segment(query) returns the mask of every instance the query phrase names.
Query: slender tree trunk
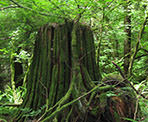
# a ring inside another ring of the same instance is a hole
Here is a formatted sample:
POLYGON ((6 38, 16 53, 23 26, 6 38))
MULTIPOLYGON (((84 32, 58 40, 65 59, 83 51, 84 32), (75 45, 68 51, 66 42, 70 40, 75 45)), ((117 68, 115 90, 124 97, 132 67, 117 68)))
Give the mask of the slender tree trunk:
POLYGON ((125 6, 125 10, 126 14, 124 22, 125 26, 126 39, 124 41, 124 58, 125 56, 124 61, 124 74, 127 75, 128 74, 128 70, 130 61, 130 58, 131 54, 130 56, 131 48, 131 20, 130 11, 132 10, 129 9, 130 1, 127 1, 127 4, 125 6))

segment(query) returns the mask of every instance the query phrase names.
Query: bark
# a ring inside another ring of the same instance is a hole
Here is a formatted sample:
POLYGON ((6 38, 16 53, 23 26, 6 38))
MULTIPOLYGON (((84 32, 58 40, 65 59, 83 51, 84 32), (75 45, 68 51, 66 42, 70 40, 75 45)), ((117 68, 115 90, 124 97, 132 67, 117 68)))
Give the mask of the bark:
MULTIPOLYGON (((74 25, 72 22, 69 22, 65 24, 56 24, 46 25, 40 28, 35 44, 34 54, 30 70, 28 74, 27 81, 27 93, 24 99, 23 103, 20 108, 15 115, 12 121, 18 122, 22 122, 30 120, 45 122, 94 122, 107 122, 112 121, 117 122, 114 113, 115 109, 119 118, 122 111, 116 111, 121 108, 117 103, 114 111, 114 104, 112 104, 110 99, 106 97, 106 91, 113 89, 115 85, 105 85, 105 86, 100 83, 99 85, 95 85, 93 81, 99 81, 99 76, 95 58, 95 48, 94 43, 93 34, 90 28, 84 25, 81 25, 78 23, 74 25), (41 110, 38 114, 32 116, 28 113, 24 113, 26 112, 21 109, 25 109, 26 107, 35 111, 41 110), (103 105, 103 100, 106 104, 103 105), (106 103, 109 101, 110 105, 106 103), (105 94, 101 95, 101 93, 105 93, 105 94), (105 99, 103 98, 105 95, 105 99)), ((115 103, 123 102, 120 97, 118 101, 115 97, 115 103)))
POLYGON ((124 62, 124 74, 127 75, 128 73, 128 71, 130 60, 131 44, 131 20, 130 11, 132 10, 129 9, 130 1, 127 1, 127 3, 125 7, 126 14, 124 22, 125 26, 126 39, 124 41, 124 57, 125 55, 124 62))
MULTIPOLYGON (((86 90, 89 90, 95 86, 91 80, 95 80, 95 81, 99 79, 98 75, 98 71, 95 60, 95 52, 93 36, 92 31, 88 27, 79 25, 75 28, 74 32, 75 36, 75 39, 72 39, 73 23, 66 23, 68 24, 59 25, 57 24, 47 25, 41 28, 38 33, 38 36, 35 43, 34 55, 32 63, 30 67, 30 71, 28 76, 27 85, 27 94, 25 98, 21 107, 24 108, 30 108, 37 111, 41 107, 45 105, 47 110, 52 107, 60 100, 65 98, 65 100, 59 104, 63 105, 67 101, 72 100, 71 92, 68 92, 70 88, 72 80, 77 79, 75 82, 80 82, 79 80, 83 81, 83 85, 86 90)), ((15 117, 15 121, 19 122, 20 121, 24 121, 28 119, 28 117, 23 117, 23 111, 19 111, 15 117)), ((37 117, 42 116, 40 115, 45 114, 44 119, 54 111, 51 111, 42 111, 37 117)), ((67 112, 65 114, 61 113, 61 114, 55 118, 60 121, 61 120, 60 116, 66 116, 67 112)), ((55 107, 55 110, 59 108, 55 107)), ((71 110, 71 107, 67 108, 71 110)))

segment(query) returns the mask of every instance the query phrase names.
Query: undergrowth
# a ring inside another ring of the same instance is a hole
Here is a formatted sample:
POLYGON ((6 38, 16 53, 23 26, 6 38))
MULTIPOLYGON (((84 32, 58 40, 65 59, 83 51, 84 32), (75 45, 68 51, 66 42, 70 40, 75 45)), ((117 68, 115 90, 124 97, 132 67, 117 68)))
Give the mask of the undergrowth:
MULTIPOLYGON (((23 101, 24 95, 25 97, 26 91, 27 91, 25 87, 19 87, 15 90, 16 96, 17 94, 17 99, 14 99, 13 92, 14 92, 11 87, 8 86, 5 90, 4 92, 0 91, 0 121, 5 122, 6 122, 11 118, 17 110, 21 110, 24 114, 24 116, 28 116, 32 117, 36 116, 41 113, 42 110, 45 109, 46 106, 42 106, 39 110, 35 111, 29 108, 23 108, 23 109, 18 107, 23 101)), ((138 108, 140 108, 140 118, 133 119, 125 118, 124 119, 129 121, 130 122, 148 122, 148 99, 146 99, 142 98, 141 96, 137 95, 138 103, 138 108)), ((146 96, 146 98, 148 98, 148 83, 146 80, 136 85, 135 86, 136 89, 142 94, 146 96)))

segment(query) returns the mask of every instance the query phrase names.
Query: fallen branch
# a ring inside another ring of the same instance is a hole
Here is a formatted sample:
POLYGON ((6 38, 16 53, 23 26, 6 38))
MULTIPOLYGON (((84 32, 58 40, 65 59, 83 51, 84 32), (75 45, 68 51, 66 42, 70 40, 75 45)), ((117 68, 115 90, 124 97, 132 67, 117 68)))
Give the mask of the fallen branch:
POLYGON ((136 93, 146 99, 148 99, 146 97, 137 90, 135 88, 130 82, 131 81, 127 80, 125 76, 121 70, 121 69, 116 63, 112 61, 113 65, 117 68, 121 75, 124 80, 123 81, 127 82, 136 93))

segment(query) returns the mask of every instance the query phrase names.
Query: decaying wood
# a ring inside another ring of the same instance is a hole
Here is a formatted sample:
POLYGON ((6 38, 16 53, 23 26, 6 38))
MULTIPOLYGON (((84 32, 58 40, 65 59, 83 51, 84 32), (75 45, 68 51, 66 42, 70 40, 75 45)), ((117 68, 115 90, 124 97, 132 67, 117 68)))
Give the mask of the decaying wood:
MULTIPOLYGON (((43 122, 50 122, 54 121, 63 122, 97 122, 112 121, 117 122, 119 116, 120 120, 122 120, 121 117, 131 117, 132 113, 132 110, 128 109, 129 114, 125 113, 125 104, 126 97, 123 96, 123 100, 119 97, 107 97, 107 91, 112 90, 116 90, 115 85, 106 85, 103 83, 101 83, 95 58, 95 48, 94 43, 93 34, 91 30, 88 26, 79 24, 80 23, 74 24, 73 22, 69 22, 64 24, 48 24, 40 28, 37 37, 34 50, 32 63, 31 63, 26 82, 27 82, 27 93, 21 106, 21 108, 29 108, 35 111, 41 110, 42 111, 35 116, 30 116, 27 112, 28 116, 24 116, 24 112, 20 109, 15 113, 15 117, 13 119, 14 122, 21 122, 29 120, 35 120, 43 122), (117 112, 118 118, 113 114, 117 112), (92 81, 98 81, 97 85, 92 81)), ((128 105, 132 105, 132 103, 128 105)))

